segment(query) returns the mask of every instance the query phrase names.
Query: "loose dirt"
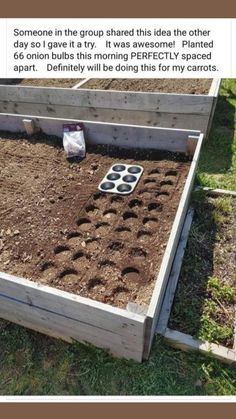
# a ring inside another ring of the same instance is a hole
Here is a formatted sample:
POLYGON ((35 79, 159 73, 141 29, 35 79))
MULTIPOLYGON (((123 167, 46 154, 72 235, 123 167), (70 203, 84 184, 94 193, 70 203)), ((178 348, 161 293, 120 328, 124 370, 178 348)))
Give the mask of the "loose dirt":
POLYGON ((123 307, 130 301, 146 305, 150 299, 159 267, 163 256, 190 164, 184 156, 167 152, 126 150, 105 146, 88 146, 86 158, 80 162, 66 160, 60 139, 41 135, 28 139, 20 135, 1 133, 0 178, 1 193, 0 210, 0 270, 116 306, 123 307), (135 163, 144 166, 144 172, 134 192, 126 196, 99 192, 97 186, 111 165, 117 162, 135 163))
POLYGON ((14 85, 26 86, 47 87, 60 87, 69 88, 74 86, 82 80, 83 79, 61 79, 57 78, 59 79, 9 79, 9 82, 4 81, 6 82, 3 84, 14 85))
POLYGON ((155 92, 177 93, 190 94, 208 94, 212 80, 208 79, 91 79, 85 84, 81 86, 81 88, 109 90, 130 91, 155 92))

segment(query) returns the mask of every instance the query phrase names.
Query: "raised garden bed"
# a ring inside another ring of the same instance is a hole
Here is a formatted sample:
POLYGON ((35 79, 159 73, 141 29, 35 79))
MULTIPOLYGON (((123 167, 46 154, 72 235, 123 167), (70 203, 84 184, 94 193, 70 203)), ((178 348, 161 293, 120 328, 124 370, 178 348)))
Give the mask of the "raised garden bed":
MULTIPOLYGON (((94 89, 86 88, 92 82, 84 80, 78 89, 73 89, 45 87, 11 86, 0 86, 0 113, 6 113, 49 117, 56 118, 79 119, 83 120, 136 125, 199 130, 204 133, 208 133, 211 124, 218 95, 220 80, 214 79, 211 83, 207 80, 196 82, 181 80, 171 84, 173 91, 175 83, 178 92, 185 83, 190 91, 203 91, 207 90, 208 94, 165 93, 156 91, 125 91, 94 89)), ((148 89, 152 82, 146 79, 142 80, 143 90, 148 89)), ((120 83, 121 89, 124 84, 121 79, 120 83)), ((141 90, 141 83, 139 79, 138 84, 141 90)), ((104 85, 107 80, 103 80, 104 85)), ((119 85, 118 80, 115 85, 119 85)))
MULTIPOLYGON (((68 340, 82 340, 108 349, 115 354, 140 361, 148 357, 165 289, 187 208, 203 137, 199 132, 184 130, 170 130, 155 128, 89 123, 84 122, 85 134, 88 146, 88 158, 79 164, 70 164, 65 161, 61 147, 55 147, 55 143, 48 144, 48 138, 41 136, 27 141, 20 135, 16 141, 16 135, 2 135, 3 156, 1 160, 3 193, 2 208, 3 219, 1 267, 4 272, 0 277, 0 316, 48 334, 68 340), (97 184, 112 163, 121 160, 143 164, 144 174, 134 193, 119 200, 116 195, 101 194, 97 189, 97 184), (191 165, 184 155, 195 152, 191 165), (112 146, 129 147, 125 152, 112 146)), ((36 118, 33 124, 48 134, 61 135, 63 121, 41 118, 36 118)), ((20 116, 0 115, 0 128, 24 133, 24 124, 20 116)))

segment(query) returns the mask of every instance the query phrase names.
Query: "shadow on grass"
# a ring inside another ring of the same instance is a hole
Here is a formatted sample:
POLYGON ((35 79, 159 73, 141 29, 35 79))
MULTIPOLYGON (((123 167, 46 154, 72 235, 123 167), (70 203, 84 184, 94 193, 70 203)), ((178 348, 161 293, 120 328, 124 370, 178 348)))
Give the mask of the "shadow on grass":
POLYGON ((210 394, 227 395, 235 394, 235 388, 236 370, 223 366, 211 357, 204 357, 199 354, 185 353, 171 348, 160 337, 156 338, 149 361, 140 364, 122 359, 115 359, 104 351, 93 347, 77 343, 73 345, 48 337, 7 322, 0 321, 0 342, 1 346, 0 359, 0 395, 73 395, 77 396, 86 395, 202 395, 210 394))
POLYGON ((228 251, 223 250, 225 243, 229 241, 228 248, 232 243, 232 217, 229 225, 228 223, 229 211, 235 211, 230 206, 230 198, 223 198, 209 199, 203 191, 193 193, 193 200, 192 204, 195 208, 195 212, 181 271, 174 303, 169 322, 169 327, 176 330, 189 334, 199 339, 221 344, 232 349, 233 343, 234 313, 234 294, 231 268, 232 258, 228 251), (225 292, 232 293, 232 300, 226 296, 225 292), (227 264, 223 271, 218 268, 227 264), (220 276, 216 278, 216 271, 220 276))
POLYGON ((213 256, 216 231, 216 226, 213 222, 211 214, 213 209, 211 204, 206 205, 205 195, 201 194, 201 198, 195 204, 195 212, 185 253, 182 266, 176 294, 169 322, 169 327, 176 330, 192 335, 198 339, 201 326, 201 320, 203 311, 204 301, 206 297, 208 280, 213 275, 213 256))
POLYGON ((208 139, 206 139, 201 155, 198 171, 198 179, 200 183, 204 183, 201 178, 201 174, 205 173, 210 175, 225 174, 232 169, 234 149, 235 111, 235 106, 234 102, 236 95, 231 88, 224 87, 224 83, 221 90, 222 94, 219 96, 216 108, 211 131, 208 139))

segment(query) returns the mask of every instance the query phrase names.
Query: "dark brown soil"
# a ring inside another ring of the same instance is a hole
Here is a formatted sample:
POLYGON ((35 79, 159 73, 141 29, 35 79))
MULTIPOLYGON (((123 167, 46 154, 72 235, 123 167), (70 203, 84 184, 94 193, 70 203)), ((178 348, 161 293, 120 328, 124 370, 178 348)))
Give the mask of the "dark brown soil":
POLYGON ((131 91, 154 92, 179 93, 188 94, 208 94, 212 80, 208 79, 91 79, 85 84, 80 87, 83 88, 109 90, 131 91))
POLYGON ((190 164, 184 156, 165 152, 150 151, 145 153, 132 150, 125 150, 104 146, 95 146, 88 148, 86 158, 80 162, 67 162, 59 139, 40 136, 29 139, 7 133, 1 133, 0 178, 1 191, 0 212, 0 270, 37 281, 64 290, 124 308, 128 302, 148 303, 153 289, 154 283, 163 255, 190 164), (113 163, 122 161, 128 163, 138 163, 144 167, 144 172, 134 192, 128 196, 100 193, 97 188, 100 181, 113 163))
POLYGON ((10 79, 12 80, 7 83, 3 83, 5 84, 14 85, 28 86, 49 87, 60 87, 69 88, 74 86, 82 80, 83 79, 61 79, 57 78, 55 79, 10 79))

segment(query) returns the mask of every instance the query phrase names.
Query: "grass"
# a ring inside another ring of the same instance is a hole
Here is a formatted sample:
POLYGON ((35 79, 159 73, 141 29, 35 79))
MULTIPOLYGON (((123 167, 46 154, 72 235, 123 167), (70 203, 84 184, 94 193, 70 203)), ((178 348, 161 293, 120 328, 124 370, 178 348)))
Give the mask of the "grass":
POLYGON ((236 79, 227 79, 222 82, 219 99, 217 105, 212 128, 210 133, 209 140, 205 142, 202 152, 197 176, 199 184, 210 187, 236 190, 236 136, 235 132, 236 112, 236 79))
MULTIPOLYGON (((236 369, 224 365, 209 356, 204 356, 200 354, 186 353, 173 349, 166 344, 161 337, 157 337, 154 343, 149 361, 140 364, 130 361, 115 359, 104 351, 77 343, 70 345, 27 330, 4 321, 0 321, 0 394, 23 395, 236 395, 236 369)), ((204 146, 197 176, 198 182, 207 186, 231 189, 236 189, 236 141, 234 129, 236 101, 235 95, 236 89, 236 80, 224 80, 210 137, 204 146)), ((218 299, 233 299, 230 287, 222 288, 219 284, 217 278, 211 278, 208 284, 210 292, 218 299)), ((201 259, 194 248, 187 255, 186 270, 194 266, 196 272, 201 263, 201 259)), ((230 210, 229 203, 223 198, 216 210, 216 217, 214 222, 225 222, 223 217, 220 221, 217 214, 222 213, 224 218, 230 210)), ((199 228, 195 228, 191 233, 197 240, 201 240, 204 229, 199 234, 199 228)), ((187 322, 194 322, 194 300, 191 318, 186 317, 187 322)), ((206 329, 205 334, 215 329, 205 321, 206 329)), ((215 309, 214 302, 208 307, 210 311, 215 309)), ((201 204, 201 194, 194 198, 201 204)), ((211 224, 212 218, 205 221, 211 224)))
POLYGON ((61 394, 68 395, 171 395, 178 395, 235 394, 236 377, 234 370, 221 365, 211 357, 207 358, 196 354, 187 354, 171 348, 160 338, 156 339, 149 361, 142 364, 113 358, 103 351, 87 346, 79 344, 70 345, 49 338, 16 326, 6 324, 1 334, 1 349, 0 360, 1 364, 0 377, 0 394, 34 395, 38 394, 45 395, 61 394))
POLYGON ((232 347, 233 339, 235 315, 234 309, 235 301, 234 259, 232 249, 233 241, 232 237, 233 215, 236 211, 236 206, 233 198, 228 196, 215 198, 208 198, 205 192, 201 191, 193 194, 192 204, 195 208, 195 213, 184 258, 174 304, 170 320, 170 327, 192 335, 199 339, 213 342, 232 347), (215 273, 220 274, 218 278, 215 273))

